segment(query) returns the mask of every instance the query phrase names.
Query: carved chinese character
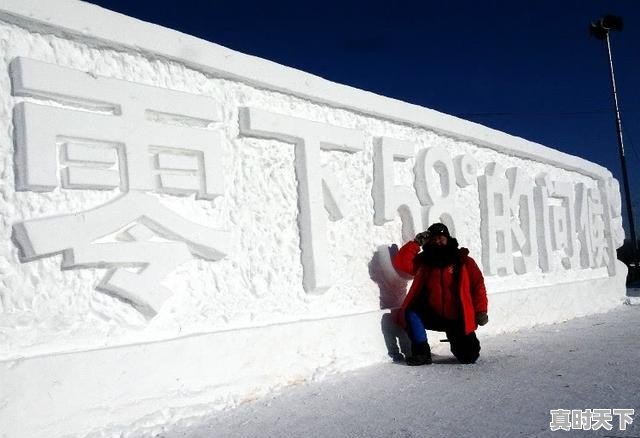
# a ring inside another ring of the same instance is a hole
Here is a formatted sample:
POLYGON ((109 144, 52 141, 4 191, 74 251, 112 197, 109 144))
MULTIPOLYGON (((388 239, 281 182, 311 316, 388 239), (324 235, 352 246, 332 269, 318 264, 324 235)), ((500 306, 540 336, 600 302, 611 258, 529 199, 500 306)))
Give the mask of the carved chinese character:
POLYGON ((320 123, 252 108, 242 108, 240 115, 240 130, 243 135, 274 139, 295 145, 295 163, 300 210, 298 218, 300 233, 304 288, 308 293, 323 294, 331 285, 331 276, 326 241, 326 224, 324 209, 328 212, 331 220, 338 220, 344 216, 346 207, 341 200, 341 191, 333 175, 320 167, 320 150, 336 150, 348 153, 354 153, 363 149, 364 137, 360 131, 320 123))
POLYGON ((599 189, 589 189, 588 194, 589 230, 591 234, 591 250, 593 257, 594 267, 607 266, 610 258, 606 236, 606 229, 604 213, 605 213, 605 206, 599 189))
POLYGON ((90 210, 52 217, 33 219, 14 225, 14 235, 26 261, 62 252, 64 269, 95 267, 111 269, 97 288, 128 301, 148 316, 154 315, 171 293, 159 284, 165 274, 196 255, 212 261, 224 257, 228 234, 192 223, 161 204, 157 198, 147 193, 153 191, 181 195, 195 194, 197 199, 211 199, 224 193, 220 158, 222 142, 220 133, 210 129, 209 124, 219 119, 220 107, 209 98, 92 75, 75 70, 24 58, 16 58, 11 66, 14 95, 31 98, 17 104, 15 109, 17 190, 50 191, 60 186, 64 189, 113 190, 123 194, 109 203, 90 210))
POLYGON ((597 188, 589 188, 583 183, 576 184, 576 224, 580 246, 580 261, 583 268, 595 268, 607 266, 610 275, 615 274, 615 259, 611 234, 606 231, 610 218, 610 208, 603 193, 605 189, 604 182, 600 182, 597 188))
POLYGON ((623 228, 621 196, 619 183, 615 178, 611 177, 606 180, 604 184, 610 209, 611 225, 611 229, 613 241, 615 248, 621 247, 624 243, 625 232, 623 228))
POLYGON ((508 275, 514 272, 521 274, 532 271, 536 268, 538 252, 536 236, 535 213, 533 202, 533 182, 520 168, 511 168, 506 171, 496 163, 491 163, 486 167, 485 172, 479 179, 482 224, 481 224, 484 272, 488 275, 508 275))
POLYGON ((538 231, 538 245, 540 256, 540 267, 544 273, 553 270, 554 262, 557 258, 565 269, 580 267, 579 254, 577 248, 575 216, 574 188, 571 183, 552 181, 548 175, 543 173, 536 178, 536 186, 535 190, 538 231))

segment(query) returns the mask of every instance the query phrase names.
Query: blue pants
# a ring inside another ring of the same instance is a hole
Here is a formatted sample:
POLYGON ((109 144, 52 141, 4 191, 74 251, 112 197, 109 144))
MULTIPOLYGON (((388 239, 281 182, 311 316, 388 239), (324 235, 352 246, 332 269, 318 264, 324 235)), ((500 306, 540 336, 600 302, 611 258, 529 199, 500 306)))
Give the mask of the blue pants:
POLYGON ((422 315, 412 309, 405 312, 406 329, 409 337, 414 345, 422 344, 427 342, 427 338, 425 322, 427 318, 428 328, 437 331, 445 331, 448 339, 450 343, 451 351, 458 360, 463 363, 474 363, 478 358, 481 347, 475 333, 465 334, 463 326, 452 321, 446 321, 434 315, 422 315))
POLYGON ((417 312, 411 310, 407 310, 405 314, 405 320, 407 325, 407 329, 408 335, 411 340, 413 344, 423 343, 427 341, 427 336, 425 327, 421 317, 417 312))

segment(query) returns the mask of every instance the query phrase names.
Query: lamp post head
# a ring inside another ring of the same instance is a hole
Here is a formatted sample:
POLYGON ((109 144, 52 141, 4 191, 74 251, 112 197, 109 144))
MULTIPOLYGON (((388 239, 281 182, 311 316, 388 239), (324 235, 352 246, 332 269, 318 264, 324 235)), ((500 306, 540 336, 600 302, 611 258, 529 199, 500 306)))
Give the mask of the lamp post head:
POLYGON ((605 40, 610 30, 622 31, 623 27, 623 21, 622 17, 613 15, 607 15, 590 24, 590 34, 596 38, 600 40, 605 40))

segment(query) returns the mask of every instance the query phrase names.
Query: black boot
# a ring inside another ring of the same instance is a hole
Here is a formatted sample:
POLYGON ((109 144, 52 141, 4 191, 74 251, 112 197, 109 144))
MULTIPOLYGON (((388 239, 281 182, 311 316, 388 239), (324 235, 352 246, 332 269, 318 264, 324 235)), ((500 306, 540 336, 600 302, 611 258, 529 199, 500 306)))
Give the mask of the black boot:
POLYGON ((412 343, 412 356, 408 357, 406 360, 407 365, 412 366, 428 365, 432 363, 430 348, 428 342, 424 341, 426 342, 420 343, 412 343))
POLYGON ((463 333, 449 333, 448 331, 447 336, 450 342, 451 347, 451 351, 461 364, 474 364, 478 358, 481 348, 475 332, 470 333, 468 336, 463 333))

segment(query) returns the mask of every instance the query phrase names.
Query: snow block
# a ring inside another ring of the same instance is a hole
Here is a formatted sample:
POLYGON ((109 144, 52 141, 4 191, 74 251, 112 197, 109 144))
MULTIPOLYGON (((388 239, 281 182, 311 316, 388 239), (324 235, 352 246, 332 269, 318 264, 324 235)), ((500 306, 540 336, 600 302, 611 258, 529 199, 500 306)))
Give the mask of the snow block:
POLYGON ((623 302, 626 268, 614 257, 624 238, 619 185, 608 170, 586 160, 442 113, 362 91, 78 1, 3 0, 0 11, 0 175, 0 228, 5 244, 0 247, 0 438, 99 436, 102 429, 117 430, 132 422, 160 423, 234 405, 264 395, 280 387, 398 357, 406 350, 406 338, 391 316, 411 281, 395 271, 391 262, 399 247, 435 221, 444 221, 483 268, 489 295, 490 324, 478 330, 482 336, 607 310, 623 302))

